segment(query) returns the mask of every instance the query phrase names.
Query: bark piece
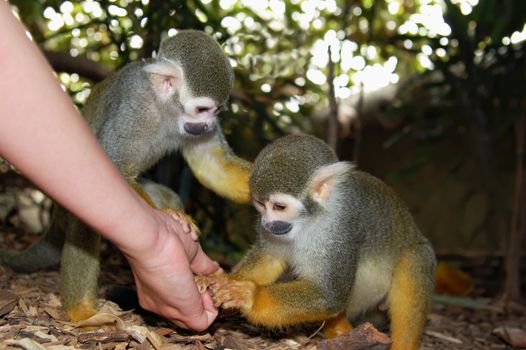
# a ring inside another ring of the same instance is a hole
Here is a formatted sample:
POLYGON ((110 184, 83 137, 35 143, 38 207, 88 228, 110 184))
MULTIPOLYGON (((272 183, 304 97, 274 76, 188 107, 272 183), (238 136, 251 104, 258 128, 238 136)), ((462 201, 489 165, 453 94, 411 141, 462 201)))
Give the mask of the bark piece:
POLYGON ((240 337, 237 337, 229 334, 224 337, 223 343, 222 345, 226 348, 237 350, 256 349, 256 347, 254 347, 254 344, 247 340, 240 337))
POLYGON ((336 350, 340 349, 355 350, 360 350, 364 349, 371 350, 387 350, 392 342, 387 335, 379 331, 370 323, 364 323, 354 329, 350 332, 344 335, 331 339, 322 340, 319 344, 319 350, 336 350))
POLYGON ((0 290, 0 317, 9 313, 13 310, 17 303, 19 297, 15 294, 4 290, 0 290))
POLYGON ((526 348, 526 332, 524 329, 508 327, 504 326, 505 327, 499 327, 495 329, 492 333, 496 335, 502 339, 514 348, 526 348))
POLYGON ((78 335, 78 341, 81 343, 87 343, 94 342, 92 343, 100 342, 104 343, 115 342, 123 342, 129 340, 129 335, 126 331, 122 330, 118 330, 106 331, 96 330, 98 331, 93 331, 83 332, 78 335))

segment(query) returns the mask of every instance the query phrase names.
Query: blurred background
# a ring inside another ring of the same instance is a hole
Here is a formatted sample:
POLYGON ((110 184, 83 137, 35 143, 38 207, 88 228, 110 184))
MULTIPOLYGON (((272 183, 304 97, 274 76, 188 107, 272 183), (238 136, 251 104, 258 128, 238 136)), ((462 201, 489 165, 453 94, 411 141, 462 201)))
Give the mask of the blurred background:
MULTIPOLYGON (((526 233, 524 137, 526 132, 526 0, 202 0, 107 0, 103 1, 11 0, 13 9, 45 54, 61 82, 80 109, 94 84, 130 61, 152 56, 162 39, 186 28, 204 30, 219 41, 235 69, 236 81, 228 109, 222 113, 222 124, 229 143, 238 155, 252 161, 263 146, 281 135, 303 132, 323 138, 336 149, 340 159, 353 161, 361 168, 384 180, 398 192, 408 205, 422 231, 429 237, 441 261, 453 261, 472 256, 478 265, 487 265, 487 277, 500 283, 497 291, 507 299, 518 300, 521 294, 521 261, 526 233)), ((251 207, 229 203, 200 186, 179 155, 171 155, 149 171, 148 177, 168 185, 180 194, 188 211, 203 230, 202 243, 207 252, 226 266, 234 264, 254 240, 253 221, 256 214, 251 207)), ((0 224, 26 232, 40 233, 48 221, 49 201, 3 164, 0 168, 0 224)), ((454 285, 461 285, 467 276, 453 268, 455 279, 454 285)), ((467 294, 473 288, 469 281, 457 294, 467 294)))

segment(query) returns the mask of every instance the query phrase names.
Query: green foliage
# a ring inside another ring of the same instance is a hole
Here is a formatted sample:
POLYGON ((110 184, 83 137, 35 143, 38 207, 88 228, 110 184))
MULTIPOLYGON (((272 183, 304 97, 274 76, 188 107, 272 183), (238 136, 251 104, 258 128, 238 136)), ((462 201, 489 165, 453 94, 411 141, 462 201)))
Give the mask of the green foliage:
POLYGON ((415 101, 408 101, 403 106, 404 110, 410 117, 410 122, 403 135, 396 135, 398 139, 409 136, 422 138, 424 142, 445 141, 455 136, 465 137, 482 164, 486 164, 485 175, 488 179, 497 176, 499 171, 510 170, 510 162, 503 162, 505 169, 495 164, 499 146, 509 147, 511 131, 515 121, 521 114, 523 100, 526 96, 526 86, 524 82, 526 77, 526 46, 524 41, 513 44, 511 39, 524 28, 526 21, 526 3, 519 0, 506 2, 506 6, 502 6, 502 2, 488 0, 473 8, 470 14, 462 14, 460 8, 447 0, 445 19, 451 29, 451 35, 445 40, 442 36, 427 41, 432 53, 429 57, 434 69, 426 72, 420 81, 421 87, 431 98, 428 104, 422 105, 415 101))
MULTIPOLYGON (((482 0, 474 7, 471 0, 258 0, 251 1, 213 0, 105 0, 101 1, 87 0, 10 0, 33 37, 44 49, 62 53, 71 58, 85 58, 113 70, 133 60, 151 56, 163 38, 178 29, 191 28, 204 30, 217 38, 235 67, 236 83, 229 110, 223 113, 225 134, 236 152, 252 160, 261 147, 276 137, 289 132, 301 131, 325 137, 329 84, 335 85, 336 99, 340 101, 401 80, 398 99, 385 113, 386 118, 401 118, 406 126, 389 140, 389 145, 413 137, 426 145, 415 153, 414 162, 391 177, 401 180, 409 176, 420 166, 437 155, 442 144, 453 135, 472 140, 472 153, 463 151, 450 156, 452 170, 465 158, 475 154, 483 163, 488 184, 507 162, 496 163, 498 147, 509 147, 509 136, 525 95, 525 41, 517 39, 526 21, 526 2, 522 0, 482 0), (329 76, 329 64, 334 66, 334 77, 329 76)), ((154 174, 186 194, 188 206, 219 255, 234 256, 234 252, 245 249, 253 234, 252 230, 246 230, 253 215, 214 196, 181 174, 181 170, 172 171, 173 158, 169 167, 163 167, 154 174), (229 231, 241 232, 234 239, 229 231), (244 223, 242 228, 233 227, 239 222, 244 223)), ((94 81, 78 74, 61 72, 59 77, 79 106, 84 102, 94 81)))

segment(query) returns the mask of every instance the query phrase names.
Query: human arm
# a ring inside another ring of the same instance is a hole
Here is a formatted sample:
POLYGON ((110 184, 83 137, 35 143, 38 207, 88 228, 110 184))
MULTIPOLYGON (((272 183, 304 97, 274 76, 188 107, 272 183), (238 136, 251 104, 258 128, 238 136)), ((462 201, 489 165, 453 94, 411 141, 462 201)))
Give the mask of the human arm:
POLYGON ((199 295, 191 272, 208 273, 217 270, 217 264, 209 259, 191 237, 183 232, 181 225, 167 214, 150 207, 135 193, 114 166, 69 98, 62 90, 46 61, 36 47, 25 35, 24 28, 12 15, 7 2, 0 0, 0 65, 2 72, 0 83, 0 154, 14 165, 48 195, 114 243, 127 257, 133 270, 141 306, 173 320, 180 325, 198 329, 205 329, 215 319, 216 311, 212 306, 208 295, 199 295))

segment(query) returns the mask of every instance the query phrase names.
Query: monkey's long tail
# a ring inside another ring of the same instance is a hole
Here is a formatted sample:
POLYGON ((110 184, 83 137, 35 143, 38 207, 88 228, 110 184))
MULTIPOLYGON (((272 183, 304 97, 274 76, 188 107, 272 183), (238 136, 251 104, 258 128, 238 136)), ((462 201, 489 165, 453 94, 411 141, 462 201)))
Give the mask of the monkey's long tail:
POLYGON ((64 243, 64 233, 57 229, 56 225, 51 225, 42 238, 27 249, 23 251, 0 250, 0 264, 7 266, 17 272, 21 272, 28 273, 37 271, 46 268, 58 265, 60 261, 62 247, 64 243))

